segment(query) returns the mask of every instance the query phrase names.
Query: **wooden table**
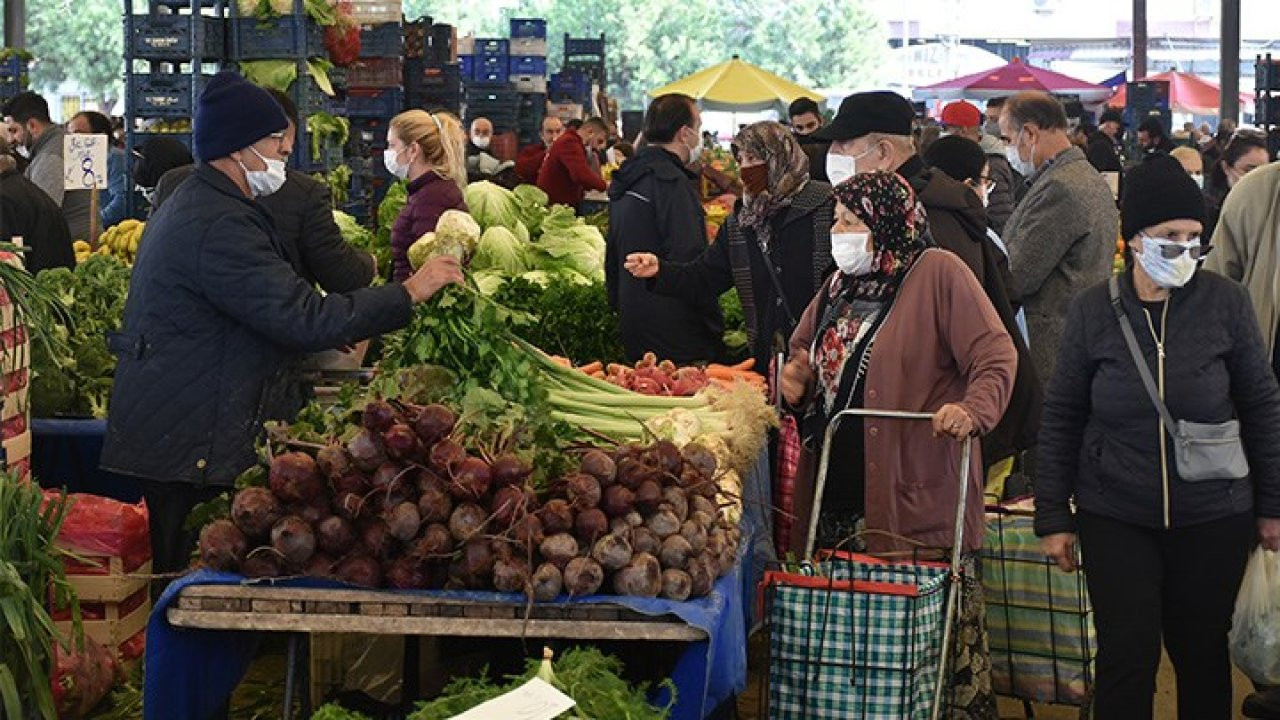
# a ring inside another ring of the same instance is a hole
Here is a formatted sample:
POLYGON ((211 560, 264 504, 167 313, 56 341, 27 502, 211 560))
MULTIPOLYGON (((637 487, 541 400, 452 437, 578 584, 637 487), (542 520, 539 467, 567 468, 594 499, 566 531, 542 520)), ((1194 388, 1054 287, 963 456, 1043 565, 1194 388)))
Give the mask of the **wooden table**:
MULTIPOLYGON (((675 616, 650 616, 613 604, 532 604, 468 600, 430 595, 358 590, 311 588, 284 588, 250 585, 195 585, 184 588, 166 614, 172 626, 195 629, 289 633, 284 716, 290 718, 300 685, 307 685, 307 639, 311 633, 346 633, 388 635, 490 637, 540 637, 576 640, 697 642, 708 638, 706 632, 688 625, 675 616)), ((408 670, 418 666, 417 643, 405 643, 405 697, 416 695, 417 674, 408 670)), ((302 692, 303 717, 310 717, 310 694, 302 692)))

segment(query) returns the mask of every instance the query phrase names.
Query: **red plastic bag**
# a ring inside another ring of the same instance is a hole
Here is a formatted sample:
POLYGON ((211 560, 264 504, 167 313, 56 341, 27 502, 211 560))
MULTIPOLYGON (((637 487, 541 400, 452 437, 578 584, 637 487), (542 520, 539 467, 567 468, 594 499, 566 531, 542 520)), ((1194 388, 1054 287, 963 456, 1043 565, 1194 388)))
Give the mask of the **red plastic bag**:
MULTIPOLYGON (((72 494, 68 496, 70 504, 66 520, 58 537, 58 546, 74 554, 90 558, 121 557, 124 572, 133 572, 151 558, 147 507, 141 502, 135 505, 89 494, 72 494)), ((107 574, 108 570, 97 563, 90 565, 68 561, 68 572, 74 574, 107 574)), ((56 496, 56 492, 48 491, 45 498, 56 496)))
POLYGON ((359 24, 354 21, 350 2, 339 2, 337 9, 338 20, 336 24, 326 28, 324 36, 325 46, 329 54, 329 58, 336 66, 343 67, 349 66, 360 57, 362 44, 359 24))
POLYGON ((54 672, 52 678, 52 691, 59 718, 63 720, 77 720, 86 716, 106 695, 117 682, 119 669, 113 653, 98 642, 85 637, 83 651, 77 651, 73 643, 70 651, 65 650, 56 642, 54 650, 54 672))

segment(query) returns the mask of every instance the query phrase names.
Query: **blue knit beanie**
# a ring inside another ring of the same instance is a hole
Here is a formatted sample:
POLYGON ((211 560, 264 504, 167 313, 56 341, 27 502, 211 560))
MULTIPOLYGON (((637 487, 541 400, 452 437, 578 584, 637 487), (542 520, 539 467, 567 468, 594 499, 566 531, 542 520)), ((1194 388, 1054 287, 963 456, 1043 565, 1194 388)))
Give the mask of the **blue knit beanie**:
POLYGON ((282 109, 266 90, 251 83, 235 71, 222 71, 213 77, 200 95, 195 113, 193 142, 195 156, 202 163, 227 156, 233 152, 242 150, 269 135, 286 130, 288 121, 282 109))

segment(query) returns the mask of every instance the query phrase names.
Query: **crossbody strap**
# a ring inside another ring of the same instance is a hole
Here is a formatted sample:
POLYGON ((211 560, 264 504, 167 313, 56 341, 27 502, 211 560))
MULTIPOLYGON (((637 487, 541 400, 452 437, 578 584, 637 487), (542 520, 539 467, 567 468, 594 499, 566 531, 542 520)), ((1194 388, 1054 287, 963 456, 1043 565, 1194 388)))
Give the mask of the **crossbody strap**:
POLYGON ((1113 275, 1109 281, 1109 290, 1110 300, 1128 349, 1149 395, 1170 435, 1175 438, 1179 436, 1176 423, 1165 405, 1160 399, 1156 385, 1149 368, 1139 348, 1137 340, 1121 303, 1117 276, 1113 275))

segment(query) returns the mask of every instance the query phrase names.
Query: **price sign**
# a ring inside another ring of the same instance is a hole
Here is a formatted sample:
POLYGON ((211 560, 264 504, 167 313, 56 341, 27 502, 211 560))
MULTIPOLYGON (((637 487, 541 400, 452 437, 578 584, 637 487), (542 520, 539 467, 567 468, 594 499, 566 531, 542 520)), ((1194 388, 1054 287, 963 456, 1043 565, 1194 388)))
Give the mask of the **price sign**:
POLYGON ((109 139, 107 135, 84 134, 65 134, 63 141, 64 173, 64 189, 69 191, 76 190, 106 189, 108 185, 107 161, 109 146, 109 139))
POLYGON ((454 716, 451 720, 552 720, 576 705, 573 700, 548 683, 536 677, 506 694, 477 706, 459 715, 454 716))

